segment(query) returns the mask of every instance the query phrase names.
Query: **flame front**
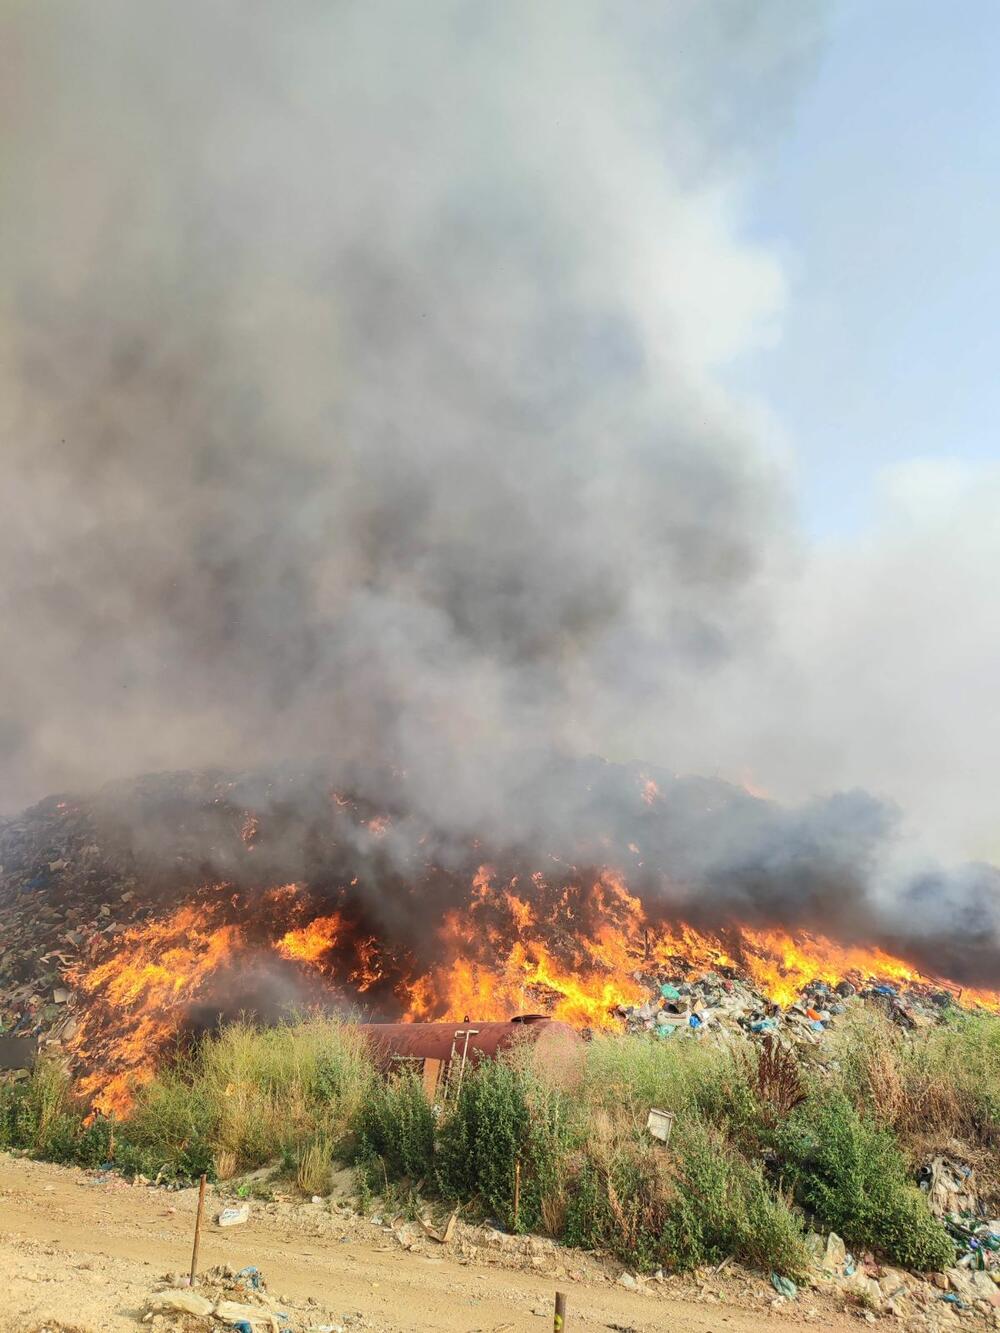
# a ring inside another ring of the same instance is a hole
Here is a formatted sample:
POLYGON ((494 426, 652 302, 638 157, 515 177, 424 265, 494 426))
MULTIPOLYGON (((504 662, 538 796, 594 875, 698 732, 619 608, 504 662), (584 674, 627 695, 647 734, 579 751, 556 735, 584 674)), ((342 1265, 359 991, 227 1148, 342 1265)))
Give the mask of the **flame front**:
MULTIPOLYGON (((608 868, 585 877, 564 866, 551 879, 542 872, 507 876, 485 862, 471 875, 459 901, 427 933, 422 956, 375 932, 359 910, 365 899, 354 881, 338 890, 336 911, 318 909, 298 885, 280 885, 256 897, 242 897, 226 884, 207 889, 169 915, 130 928, 94 967, 78 966, 67 976, 82 998, 73 1052, 87 1069, 80 1086, 100 1111, 126 1110, 134 1086, 150 1078, 194 1005, 213 1006, 223 979, 262 961, 319 984, 330 1003, 364 1004, 382 1017, 414 1020, 506 1019, 517 1013, 543 1012, 580 1028, 619 1030, 619 1008, 644 1001, 656 977, 691 978, 719 968, 742 976, 773 1001, 787 1006, 810 981, 882 981, 948 986, 880 948, 843 944, 807 931, 733 924, 707 931, 683 922, 654 923, 621 874, 608 868)), ((988 991, 965 992, 964 1000, 1000 1010, 1000 994, 988 991)))
POLYGON ((124 1111, 131 1101, 131 1085, 151 1079, 164 1047, 174 1036, 189 1004, 199 996, 206 982, 243 948, 242 932, 236 925, 214 925, 203 910, 189 903, 166 918, 126 930, 114 954, 88 971, 80 965, 68 972, 67 979, 80 990, 87 1004, 73 1041, 74 1049, 98 1066, 81 1080, 80 1091, 86 1096, 93 1096, 98 1110, 124 1111))

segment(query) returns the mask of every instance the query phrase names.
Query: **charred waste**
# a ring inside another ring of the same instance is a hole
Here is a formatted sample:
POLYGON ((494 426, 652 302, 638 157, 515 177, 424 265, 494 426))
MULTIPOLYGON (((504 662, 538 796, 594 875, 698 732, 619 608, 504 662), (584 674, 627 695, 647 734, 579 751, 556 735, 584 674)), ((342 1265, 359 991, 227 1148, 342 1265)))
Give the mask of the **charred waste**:
POLYGON ((11 1041, 6 1063, 18 1064, 25 1038, 67 1048, 86 1092, 111 1108, 189 1036, 246 1012, 268 1022, 317 1005, 373 1020, 508 1019, 517 1013, 543 1012, 581 1029, 651 1029, 661 1037, 728 1017, 752 1034, 794 1029, 802 1040, 815 1040, 845 996, 875 986, 906 1026, 956 1000, 997 1008, 1000 962, 988 930, 976 941, 965 917, 947 937, 908 929, 900 905, 881 907, 868 878, 888 827, 885 811, 862 794, 842 796, 793 812, 727 783, 590 760, 554 764, 544 773, 546 812, 558 805, 563 817, 546 830, 530 827, 537 794, 527 784, 515 823, 523 837, 509 843, 440 829, 413 813, 402 771, 380 773, 376 800, 370 774, 346 777, 321 764, 236 774, 213 771, 161 774, 109 785, 90 798, 52 797, 0 829, 2 944, 0 958, 0 1032, 11 1041), (897 999, 907 987, 918 1012, 897 999))

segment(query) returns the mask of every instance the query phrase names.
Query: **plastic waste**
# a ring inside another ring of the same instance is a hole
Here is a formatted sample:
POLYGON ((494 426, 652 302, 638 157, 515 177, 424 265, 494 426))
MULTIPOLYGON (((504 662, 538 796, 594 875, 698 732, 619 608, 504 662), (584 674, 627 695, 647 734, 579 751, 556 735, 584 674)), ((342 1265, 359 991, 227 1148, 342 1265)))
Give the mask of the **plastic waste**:
POLYGON ((668 983, 665 983, 660 986, 660 993, 663 999, 671 1001, 675 1001, 680 998, 680 991, 674 986, 668 983))
POLYGON ((147 1309, 154 1313, 170 1313, 189 1314, 201 1318, 205 1318, 212 1314, 215 1308, 213 1302, 202 1295, 190 1290, 168 1290, 154 1294, 147 1303, 147 1309))
POLYGON ((220 1227, 228 1227, 242 1224, 248 1222, 250 1211, 249 1204, 244 1204, 238 1207, 226 1207, 218 1215, 217 1222, 220 1227))
POLYGON ((792 1280, 777 1273, 778 1272, 772 1271, 770 1277, 772 1285, 779 1294, 789 1300, 794 1300, 797 1296, 797 1286, 792 1280))

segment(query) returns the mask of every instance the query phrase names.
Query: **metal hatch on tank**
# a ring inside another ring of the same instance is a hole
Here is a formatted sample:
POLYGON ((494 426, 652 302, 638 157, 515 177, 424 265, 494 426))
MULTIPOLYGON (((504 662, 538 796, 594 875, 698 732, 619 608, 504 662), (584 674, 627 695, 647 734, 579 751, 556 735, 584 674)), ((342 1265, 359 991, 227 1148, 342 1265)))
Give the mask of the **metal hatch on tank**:
POLYGON ((535 1046, 580 1044, 581 1035, 567 1024, 540 1014, 526 1014, 504 1021, 477 1022, 466 1018, 461 1021, 426 1023, 379 1023, 361 1024, 358 1029, 370 1044, 377 1064, 386 1072, 406 1065, 419 1073, 429 1097, 440 1101, 457 1096, 467 1064, 491 1057, 519 1042, 528 1042, 535 1046))

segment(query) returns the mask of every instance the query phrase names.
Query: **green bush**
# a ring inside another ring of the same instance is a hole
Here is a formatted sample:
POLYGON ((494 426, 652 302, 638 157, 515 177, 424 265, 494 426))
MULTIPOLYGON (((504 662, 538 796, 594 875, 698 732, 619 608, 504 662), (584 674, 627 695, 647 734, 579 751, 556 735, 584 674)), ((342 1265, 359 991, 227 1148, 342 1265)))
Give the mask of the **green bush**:
POLYGON ((215 1149, 219 1119, 218 1107, 190 1067, 182 1067, 164 1072, 155 1080, 139 1089, 135 1106, 117 1135, 115 1164, 133 1174, 141 1174, 150 1177, 195 1179, 202 1173, 215 1176, 215 1149))
POLYGON ((572 1191, 565 1234, 570 1243, 609 1250, 625 1263, 647 1271, 660 1266, 683 1270, 733 1255, 746 1262, 797 1277, 805 1271, 807 1261, 800 1226, 785 1204, 771 1194, 759 1164, 751 1163, 728 1145, 720 1132, 692 1117, 677 1126, 669 1150, 634 1140, 587 1151, 572 1191))
POLYGON ((791 1120, 784 1137, 784 1156, 803 1201, 824 1225, 840 1233, 848 1243, 859 1249, 871 1248, 903 1266, 923 1271, 939 1270, 955 1261, 954 1247, 943 1227, 933 1217, 922 1194, 907 1178, 904 1160, 893 1134, 862 1118, 843 1092, 828 1090, 814 1096, 791 1120))
POLYGON ((501 1059, 482 1062, 466 1073, 456 1106, 441 1127, 436 1161, 439 1186, 446 1196, 460 1200, 478 1197, 489 1212, 506 1225, 521 1231, 538 1229, 546 1223, 545 1210, 556 1208, 560 1187, 560 1167, 573 1138, 566 1096, 536 1080, 526 1062, 501 1059), (521 1180, 518 1216, 513 1216, 515 1163, 521 1161, 521 1180))
POLYGON ((433 1169, 435 1130, 434 1114, 419 1078, 410 1070, 373 1084, 359 1112, 356 1131, 358 1160, 362 1163, 381 1160, 388 1179, 408 1178, 417 1182, 430 1176, 433 1169))
POLYGON ((0 1086, 0 1150, 21 1149, 30 1148, 34 1140, 37 1126, 37 1117, 28 1095, 28 1083, 22 1082, 0 1086))

